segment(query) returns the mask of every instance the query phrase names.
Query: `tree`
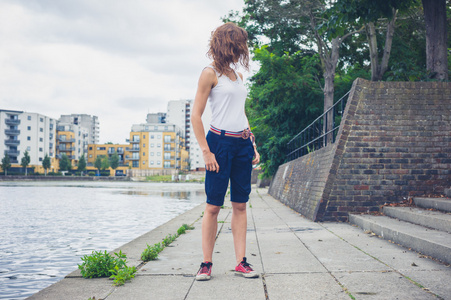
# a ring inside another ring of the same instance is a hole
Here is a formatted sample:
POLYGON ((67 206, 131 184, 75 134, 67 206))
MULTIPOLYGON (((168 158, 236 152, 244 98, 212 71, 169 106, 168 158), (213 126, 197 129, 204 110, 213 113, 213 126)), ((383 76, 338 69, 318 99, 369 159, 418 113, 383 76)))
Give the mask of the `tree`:
POLYGON ((6 176, 7 174, 7 170, 11 167, 10 158, 8 154, 6 152, 5 155, 2 159, 1 164, 1 166, 5 174, 6 176))
POLYGON ((86 170, 86 160, 84 154, 80 157, 78 164, 77 169, 82 175, 82 172, 86 170))
POLYGON ((119 156, 117 152, 115 152, 110 158, 110 165, 113 170, 117 169, 119 165, 119 156))
POLYGON ((102 167, 102 156, 100 155, 99 154, 96 158, 96 159, 94 163, 95 168, 98 169, 99 173, 102 167))
POLYGON ((432 78, 442 80, 448 80, 448 68, 447 45, 447 18, 446 13, 447 9, 446 4, 446 0, 422 0, 426 29, 426 46, 427 68, 432 74, 432 78))
POLYGON ((26 152, 25 150, 24 155, 21 160, 21 165, 25 170, 25 176, 27 176, 27 167, 29 164, 31 160, 29 155, 27 150, 26 152))
POLYGON ((66 154, 63 154, 61 157, 59 164, 59 167, 60 171, 70 171, 72 168, 71 161, 66 154))
POLYGON ((104 156, 101 160, 101 169, 104 170, 108 169, 110 166, 110 164, 108 156, 104 156))
POLYGON ((46 153, 45 156, 42 162, 42 165, 45 171, 45 175, 47 175, 47 171, 51 166, 51 160, 50 158, 46 153))

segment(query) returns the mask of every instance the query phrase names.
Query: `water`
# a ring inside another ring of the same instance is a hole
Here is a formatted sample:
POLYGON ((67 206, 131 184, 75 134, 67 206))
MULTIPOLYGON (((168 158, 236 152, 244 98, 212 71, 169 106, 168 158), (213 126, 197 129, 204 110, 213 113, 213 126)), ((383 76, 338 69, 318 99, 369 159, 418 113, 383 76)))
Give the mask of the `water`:
POLYGON ((0 182, 0 299, 23 299, 58 281, 70 272, 74 271, 81 262, 81 257, 94 251, 105 250, 110 251, 151 230, 205 201, 203 184, 172 184, 125 182, 0 182))

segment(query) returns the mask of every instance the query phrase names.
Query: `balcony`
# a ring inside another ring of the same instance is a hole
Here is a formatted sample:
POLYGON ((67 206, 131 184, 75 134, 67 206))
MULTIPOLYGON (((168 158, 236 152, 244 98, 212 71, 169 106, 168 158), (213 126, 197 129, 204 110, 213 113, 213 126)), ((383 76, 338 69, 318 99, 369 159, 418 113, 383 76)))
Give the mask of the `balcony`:
POLYGON ((140 143, 140 140, 138 139, 133 139, 135 140, 130 140, 131 145, 132 144, 135 144, 140 143))
POLYGON ((128 154, 125 158, 125 160, 133 160, 131 161, 135 160, 139 160, 139 156, 128 156, 128 154))
POLYGON ((4 153, 11 157, 15 157, 19 156, 20 152, 16 150, 5 150, 4 153))
POLYGON ((62 145, 59 145, 59 151, 66 152, 68 152, 75 151, 75 147, 62 147, 62 145))
POLYGON ((5 129, 5 134, 11 136, 15 136, 20 134, 20 130, 16 129, 5 129))
POLYGON ((73 138, 68 139, 64 138, 63 138, 60 136, 58 136, 58 141, 61 143, 71 143, 75 142, 75 139, 73 138))
POLYGON ((167 161, 171 160, 175 160, 176 159, 175 156, 171 156, 169 157, 164 157, 164 160, 169 160, 167 161))
POLYGON ((5 119, 5 124, 8 125, 16 126, 20 124, 20 120, 18 119, 5 119))
POLYGON ((119 154, 124 154, 124 149, 120 148, 120 150, 118 147, 117 152, 119 154))
POLYGON ((138 147, 130 147, 132 148, 128 147, 127 146, 126 151, 133 152, 137 152, 141 149, 138 147))
MULTIPOLYGON (((68 159, 72 160, 76 158, 75 157, 74 155, 65 155, 69 158, 68 159)), ((56 157, 58 159, 62 159, 62 154, 57 154, 56 157)))
POLYGON ((5 145, 10 146, 17 146, 21 143, 20 142, 19 140, 14 140, 8 139, 10 140, 5 140, 5 145))

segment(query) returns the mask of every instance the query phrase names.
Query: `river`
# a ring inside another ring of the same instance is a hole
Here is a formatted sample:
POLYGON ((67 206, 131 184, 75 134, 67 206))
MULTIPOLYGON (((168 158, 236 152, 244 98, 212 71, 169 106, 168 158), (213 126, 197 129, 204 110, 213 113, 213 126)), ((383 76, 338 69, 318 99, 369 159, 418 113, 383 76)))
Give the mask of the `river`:
POLYGON ((76 269, 81 262, 81 257, 94 251, 105 250, 110 251, 155 228, 205 201, 204 185, 196 183, 163 183, 125 182, 0 182, 0 299, 23 299, 60 280, 66 275, 76 269))

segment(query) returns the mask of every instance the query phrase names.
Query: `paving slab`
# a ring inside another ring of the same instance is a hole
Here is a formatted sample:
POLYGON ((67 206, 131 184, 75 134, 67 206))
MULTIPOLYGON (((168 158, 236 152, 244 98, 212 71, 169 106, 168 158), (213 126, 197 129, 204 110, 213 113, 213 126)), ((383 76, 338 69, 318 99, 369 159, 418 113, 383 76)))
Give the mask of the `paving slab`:
MULTIPOLYGON (((178 275, 167 275, 169 276, 156 275, 148 276, 138 275, 131 281, 122 286, 118 287, 106 300, 144 299, 150 299, 167 300, 184 299, 194 281, 194 277, 186 277, 178 275)), ((87 300, 87 298, 83 299, 87 300)))
POLYGON ((431 299, 437 300, 437 297, 431 293, 417 286, 404 277, 395 272, 342 272, 340 273, 332 273, 355 298, 356 299, 420 299, 424 300, 431 299))
POLYGON ((274 274, 266 275, 265 277, 268 293, 268 298, 272 300, 303 299, 316 299, 331 300, 350 299, 350 298, 343 289, 329 273, 307 273, 303 274, 274 274))
POLYGON ((84 300, 95 297, 95 299, 105 299, 109 295, 115 291, 116 287, 113 286, 113 281, 106 278, 89 279, 79 278, 66 278, 50 286, 27 298, 28 299, 33 300, 50 299, 48 300, 59 299, 84 300))

